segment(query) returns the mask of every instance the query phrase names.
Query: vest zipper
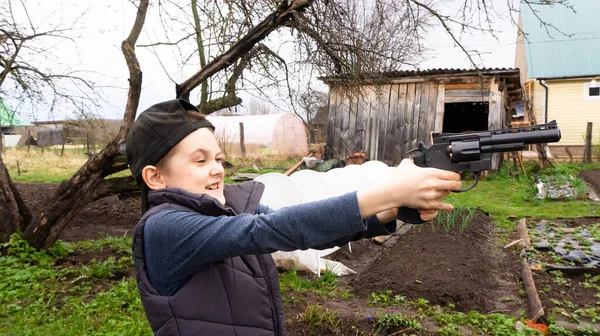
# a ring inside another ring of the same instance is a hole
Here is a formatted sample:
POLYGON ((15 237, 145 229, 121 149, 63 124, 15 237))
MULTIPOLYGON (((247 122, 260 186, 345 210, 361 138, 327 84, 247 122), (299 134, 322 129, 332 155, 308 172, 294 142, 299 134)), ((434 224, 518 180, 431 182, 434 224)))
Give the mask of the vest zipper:
POLYGON ((274 329, 274 335, 280 335, 279 324, 280 324, 279 319, 279 315, 277 311, 277 308, 274 301, 271 283, 271 279, 267 269, 266 264, 264 260, 262 255, 256 255, 260 265, 265 277, 265 282, 267 287, 268 295, 272 308, 274 312, 275 316, 272 317, 273 321, 274 329))

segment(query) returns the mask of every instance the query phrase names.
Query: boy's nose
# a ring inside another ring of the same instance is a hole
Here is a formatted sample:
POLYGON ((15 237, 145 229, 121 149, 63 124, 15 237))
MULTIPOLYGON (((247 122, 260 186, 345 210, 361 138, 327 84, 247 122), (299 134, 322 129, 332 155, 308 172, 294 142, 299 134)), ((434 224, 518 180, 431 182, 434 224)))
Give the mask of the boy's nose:
POLYGON ((211 173, 212 175, 216 175, 221 173, 225 170, 224 169, 223 165, 219 162, 215 160, 213 165, 212 166, 211 173))

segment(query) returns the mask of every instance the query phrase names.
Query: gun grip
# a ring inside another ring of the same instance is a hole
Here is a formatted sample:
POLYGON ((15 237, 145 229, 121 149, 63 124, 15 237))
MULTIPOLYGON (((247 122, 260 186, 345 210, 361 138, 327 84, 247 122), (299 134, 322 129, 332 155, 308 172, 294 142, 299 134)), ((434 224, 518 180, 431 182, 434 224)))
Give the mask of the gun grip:
POLYGON ((426 222, 420 218, 420 214, 418 210, 406 207, 400 207, 399 209, 398 207, 397 219, 398 219, 406 223, 415 224, 422 224, 426 222))

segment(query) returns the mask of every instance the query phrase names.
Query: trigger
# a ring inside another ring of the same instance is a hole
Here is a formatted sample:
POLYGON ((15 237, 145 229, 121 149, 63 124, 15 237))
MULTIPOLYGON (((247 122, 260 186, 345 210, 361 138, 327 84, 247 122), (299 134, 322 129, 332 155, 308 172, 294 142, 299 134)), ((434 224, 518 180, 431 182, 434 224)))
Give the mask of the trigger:
POLYGON ((428 149, 427 148, 422 141, 419 143, 417 148, 414 148, 410 150, 406 153, 407 155, 416 152, 424 152, 428 149))

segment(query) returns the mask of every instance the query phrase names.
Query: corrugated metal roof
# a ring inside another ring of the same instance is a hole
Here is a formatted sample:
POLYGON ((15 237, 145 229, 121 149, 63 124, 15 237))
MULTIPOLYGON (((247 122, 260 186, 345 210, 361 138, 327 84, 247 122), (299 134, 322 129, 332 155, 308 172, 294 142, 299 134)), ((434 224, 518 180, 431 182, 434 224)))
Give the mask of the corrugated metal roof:
POLYGON ((329 82, 352 79, 357 80, 380 80, 409 77, 421 77, 447 75, 450 76, 455 75, 459 76, 480 75, 519 75, 519 69, 509 68, 493 68, 471 69, 445 68, 434 68, 432 69, 404 70, 402 71, 393 71, 377 73, 362 73, 358 75, 351 74, 336 76, 327 76, 318 78, 325 82, 329 82))
POLYGON ((528 78, 544 78, 588 76, 600 74, 600 0, 576 0, 568 2, 572 8, 561 5, 546 5, 521 3, 521 16, 522 28, 526 36, 525 44, 528 72, 528 78), (551 25, 544 25, 542 21, 551 25))
POLYGON ((27 126, 31 126, 31 124, 21 121, 8 106, 2 98, 0 98, 0 127, 27 126))

